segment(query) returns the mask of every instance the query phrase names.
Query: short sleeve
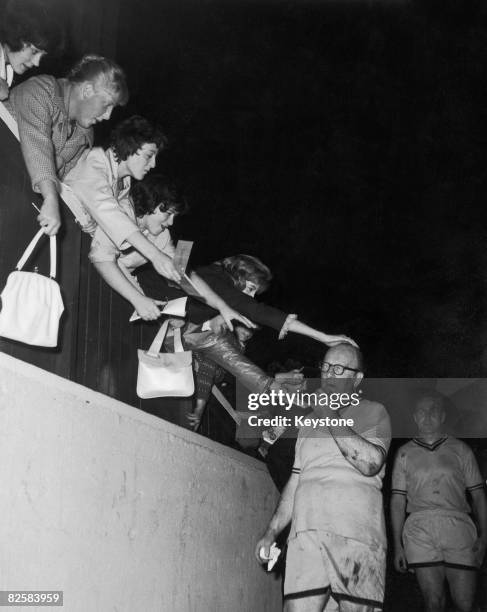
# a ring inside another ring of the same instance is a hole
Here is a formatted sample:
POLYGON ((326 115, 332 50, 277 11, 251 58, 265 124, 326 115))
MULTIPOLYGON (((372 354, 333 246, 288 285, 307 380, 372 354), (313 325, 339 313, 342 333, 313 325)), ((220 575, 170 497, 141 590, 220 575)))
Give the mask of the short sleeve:
POLYGON ((463 458, 463 467, 466 489, 471 491, 484 488, 484 483, 474 454, 470 448, 465 444, 463 447, 464 451, 463 458))
POLYGON ((300 475, 301 471, 301 453, 302 437, 298 436, 295 447, 295 456, 294 463, 292 469, 292 474, 300 475))
POLYGON ((391 427, 389 415, 383 405, 375 402, 364 402, 363 408, 361 404, 361 420, 359 426, 353 429, 362 437, 371 443, 379 447, 386 455, 389 449, 391 438, 391 427))
POLYGON ((406 451, 404 447, 401 447, 398 451, 395 458, 393 467, 392 480, 392 493, 407 495, 406 466, 406 451))

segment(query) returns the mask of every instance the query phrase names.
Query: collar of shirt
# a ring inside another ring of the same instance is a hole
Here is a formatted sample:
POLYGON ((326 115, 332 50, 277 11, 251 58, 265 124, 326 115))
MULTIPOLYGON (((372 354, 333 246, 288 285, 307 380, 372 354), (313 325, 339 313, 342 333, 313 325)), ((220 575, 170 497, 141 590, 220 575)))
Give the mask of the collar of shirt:
POLYGON ((448 439, 448 435, 441 435, 443 436, 431 444, 428 443, 418 437, 413 438, 413 443, 426 449, 430 451, 434 451, 438 448, 448 439))
POLYGON ((56 80, 58 87, 55 91, 53 103, 58 109, 61 115, 60 121, 58 122, 59 128, 64 133, 64 141, 72 137, 72 136, 76 130, 85 135, 86 140, 90 149, 93 147, 93 132, 92 128, 83 128, 74 120, 70 120, 69 115, 69 108, 72 91, 72 84, 65 78, 56 80))
POLYGON ((105 152, 109 165, 112 178, 112 188, 114 193, 119 201, 128 196, 131 184, 131 176, 126 176, 120 179, 118 175, 119 163, 116 159, 112 149, 108 148, 105 152))
POLYGON ((14 72, 12 66, 7 62, 6 53, 2 45, 0 43, 0 78, 4 79, 7 83, 7 84, 10 89, 14 76, 14 72))

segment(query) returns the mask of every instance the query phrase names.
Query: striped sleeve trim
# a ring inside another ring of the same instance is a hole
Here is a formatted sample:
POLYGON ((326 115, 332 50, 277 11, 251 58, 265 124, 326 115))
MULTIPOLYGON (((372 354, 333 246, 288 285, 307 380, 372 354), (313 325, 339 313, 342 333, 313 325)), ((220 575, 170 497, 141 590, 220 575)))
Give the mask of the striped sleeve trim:
POLYGON ((471 486, 472 487, 467 487, 467 490, 470 491, 481 489, 483 489, 485 485, 483 483, 479 483, 479 484, 471 486))
POLYGON ((406 496, 407 494, 408 493, 404 490, 398 489, 393 488, 391 491, 392 494, 397 494, 406 496))
POLYGON ((292 473, 295 474, 299 474, 301 473, 301 469, 299 468, 294 468, 293 466, 292 471, 292 473))

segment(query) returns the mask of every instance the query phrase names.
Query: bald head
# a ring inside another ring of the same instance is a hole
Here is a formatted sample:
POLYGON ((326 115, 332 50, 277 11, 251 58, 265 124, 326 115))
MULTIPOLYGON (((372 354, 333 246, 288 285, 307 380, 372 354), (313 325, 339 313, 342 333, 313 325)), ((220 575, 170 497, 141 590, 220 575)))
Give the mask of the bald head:
POLYGON ((358 387, 363 378, 363 366, 361 353, 359 349, 348 343, 341 343, 329 349, 325 355, 321 369, 321 387, 326 392, 336 392, 347 393, 351 392, 358 387))
POLYGON ((331 363, 339 363, 358 370, 363 371, 363 358, 360 349, 348 343, 341 343, 329 349, 325 355, 324 361, 331 363))

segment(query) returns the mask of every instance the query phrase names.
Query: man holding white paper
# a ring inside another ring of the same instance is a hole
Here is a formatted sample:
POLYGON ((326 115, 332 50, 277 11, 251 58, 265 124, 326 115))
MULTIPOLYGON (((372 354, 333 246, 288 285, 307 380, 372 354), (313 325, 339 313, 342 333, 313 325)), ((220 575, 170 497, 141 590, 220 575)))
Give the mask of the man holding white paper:
MULTIPOLYGON (((270 558, 272 545, 281 531, 291 522, 291 528, 288 545, 284 591, 286 612, 322 612, 332 597, 337 602, 340 612, 370 612, 381 609, 384 593, 386 550, 386 539, 381 490, 386 455, 390 441, 390 421, 384 406, 362 399, 357 406, 349 405, 336 411, 324 406, 315 407, 317 417, 341 417, 354 419, 354 426, 334 426, 319 428, 301 428, 296 445, 296 457, 291 476, 281 496, 280 501, 265 533, 256 546, 256 557, 261 564, 270 558)), ((323 393, 353 393, 363 378, 362 358, 359 349, 349 344, 340 344, 329 349, 322 364, 321 389, 323 393)))

